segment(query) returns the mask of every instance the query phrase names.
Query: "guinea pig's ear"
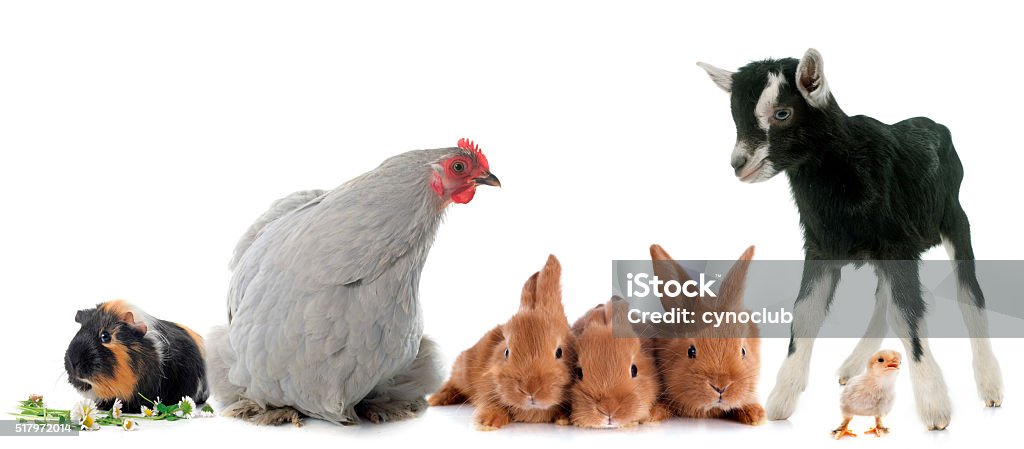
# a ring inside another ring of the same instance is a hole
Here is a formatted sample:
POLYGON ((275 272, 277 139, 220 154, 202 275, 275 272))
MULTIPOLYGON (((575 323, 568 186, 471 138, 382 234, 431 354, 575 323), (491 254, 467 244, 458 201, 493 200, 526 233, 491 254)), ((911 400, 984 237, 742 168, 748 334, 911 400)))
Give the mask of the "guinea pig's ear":
POLYGON ((88 319, 94 311, 93 309, 83 309, 78 311, 77 312, 75 318, 76 323, 82 324, 88 320, 88 319))
POLYGON ((148 327, 145 322, 141 321, 135 321, 134 312, 128 311, 121 315, 120 320, 128 325, 137 331, 144 335, 148 332, 148 327))

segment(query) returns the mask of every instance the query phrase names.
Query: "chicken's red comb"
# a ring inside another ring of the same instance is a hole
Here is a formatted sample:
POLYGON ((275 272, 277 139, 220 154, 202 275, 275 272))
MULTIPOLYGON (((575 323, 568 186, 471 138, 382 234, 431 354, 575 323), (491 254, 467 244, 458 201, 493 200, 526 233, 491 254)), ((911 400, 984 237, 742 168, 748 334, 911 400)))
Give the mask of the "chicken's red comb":
POLYGON ((477 161, 485 170, 489 170, 489 167, 487 159, 478 145, 473 141, 466 138, 460 138, 457 144, 458 148, 471 152, 475 155, 477 161))

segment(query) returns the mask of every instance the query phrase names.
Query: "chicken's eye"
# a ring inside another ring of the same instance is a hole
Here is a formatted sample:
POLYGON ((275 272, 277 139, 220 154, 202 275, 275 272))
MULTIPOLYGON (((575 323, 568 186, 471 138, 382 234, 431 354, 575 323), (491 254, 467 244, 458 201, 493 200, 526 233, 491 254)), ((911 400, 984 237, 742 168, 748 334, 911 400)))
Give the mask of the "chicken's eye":
POLYGON ((462 161, 453 161, 450 166, 453 173, 460 174, 464 172, 466 168, 466 164, 462 161))
POLYGON ((109 332, 105 331, 103 331, 100 335, 100 339, 101 343, 105 344, 110 343, 112 338, 109 332))

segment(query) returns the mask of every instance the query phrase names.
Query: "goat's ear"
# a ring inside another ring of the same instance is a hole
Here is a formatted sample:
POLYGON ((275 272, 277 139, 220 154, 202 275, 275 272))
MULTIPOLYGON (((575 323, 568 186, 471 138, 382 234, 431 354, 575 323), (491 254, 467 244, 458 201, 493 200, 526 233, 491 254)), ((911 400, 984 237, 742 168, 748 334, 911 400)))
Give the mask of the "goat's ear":
POLYGON ((720 88, 726 92, 731 92, 732 84, 732 77, 734 72, 719 68, 703 62, 697 62, 698 66, 705 70, 710 77, 720 88))
POLYGON ((813 107, 821 109, 827 106, 830 94, 828 84, 824 74, 824 67, 822 55, 816 50, 812 48, 807 50, 797 67, 796 78, 798 88, 805 100, 813 107))

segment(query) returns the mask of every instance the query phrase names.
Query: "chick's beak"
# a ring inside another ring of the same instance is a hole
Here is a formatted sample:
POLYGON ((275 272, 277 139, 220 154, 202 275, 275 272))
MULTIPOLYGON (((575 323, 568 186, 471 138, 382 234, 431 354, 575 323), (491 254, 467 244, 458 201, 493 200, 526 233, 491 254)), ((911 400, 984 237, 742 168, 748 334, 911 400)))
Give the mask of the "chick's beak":
POLYGON ((900 365, 900 363, 895 361, 893 361, 886 364, 886 368, 897 369, 899 369, 900 365))
POLYGON ((495 175, 491 173, 487 173, 485 177, 474 178, 476 185, 484 185, 500 187, 501 185, 500 181, 495 175))

